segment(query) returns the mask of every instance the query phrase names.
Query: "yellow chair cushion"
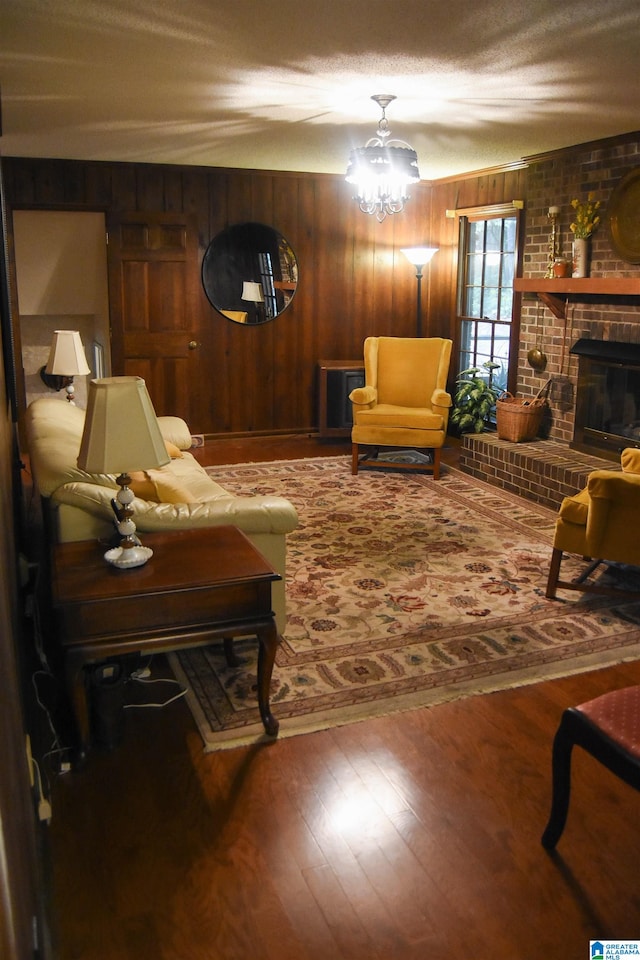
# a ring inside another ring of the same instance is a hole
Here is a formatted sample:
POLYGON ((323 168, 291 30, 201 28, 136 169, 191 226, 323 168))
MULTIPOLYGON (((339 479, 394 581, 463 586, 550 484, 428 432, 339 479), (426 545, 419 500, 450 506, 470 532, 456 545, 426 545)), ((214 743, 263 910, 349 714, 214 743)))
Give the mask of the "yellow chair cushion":
POLYGON ((379 403, 371 409, 356 410, 354 417, 355 423, 359 426, 378 426, 392 428, 429 429, 443 429, 443 418, 441 414, 433 412, 430 408, 418 407, 403 407, 390 404, 379 403))

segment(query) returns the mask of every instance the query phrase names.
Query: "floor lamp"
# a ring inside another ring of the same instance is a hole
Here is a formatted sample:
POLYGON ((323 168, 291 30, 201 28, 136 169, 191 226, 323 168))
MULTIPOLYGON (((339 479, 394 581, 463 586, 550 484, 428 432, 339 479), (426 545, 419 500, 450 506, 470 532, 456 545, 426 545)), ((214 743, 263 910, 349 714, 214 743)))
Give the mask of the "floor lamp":
POLYGON ((438 250, 438 248, 428 247, 413 247, 411 248, 402 248, 402 251, 407 258, 416 268, 417 290, 416 319, 416 333, 417 337, 422 337, 422 318, 421 295, 422 270, 425 265, 429 263, 431 259, 438 250))

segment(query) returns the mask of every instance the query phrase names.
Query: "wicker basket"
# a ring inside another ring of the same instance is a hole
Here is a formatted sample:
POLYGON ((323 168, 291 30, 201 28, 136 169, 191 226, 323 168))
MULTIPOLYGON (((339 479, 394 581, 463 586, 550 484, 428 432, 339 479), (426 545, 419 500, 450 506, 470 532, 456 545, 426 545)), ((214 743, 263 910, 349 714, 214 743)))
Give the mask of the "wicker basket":
POLYGON ((547 403, 546 396, 541 396, 542 390, 534 399, 517 398, 507 391, 497 399, 496 406, 497 434, 499 438, 515 442, 525 442, 535 439, 540 428, 547 403))

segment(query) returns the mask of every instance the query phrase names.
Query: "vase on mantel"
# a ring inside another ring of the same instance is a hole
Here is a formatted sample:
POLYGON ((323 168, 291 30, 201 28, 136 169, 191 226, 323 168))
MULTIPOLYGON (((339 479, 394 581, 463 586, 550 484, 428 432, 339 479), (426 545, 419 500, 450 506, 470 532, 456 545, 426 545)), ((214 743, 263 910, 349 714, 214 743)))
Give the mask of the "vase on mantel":
POLYGON ((573 269, 572 276, 575 278, 585 278, 589 276, 590 244, 590 238, 576 238, 573 242, 573 269))

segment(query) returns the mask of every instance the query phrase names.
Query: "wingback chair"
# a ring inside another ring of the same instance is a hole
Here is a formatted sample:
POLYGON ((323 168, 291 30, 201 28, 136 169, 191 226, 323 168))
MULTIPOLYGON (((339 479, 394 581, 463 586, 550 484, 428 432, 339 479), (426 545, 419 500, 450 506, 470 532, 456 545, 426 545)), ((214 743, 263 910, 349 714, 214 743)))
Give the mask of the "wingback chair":
MULTIPOLYGON (((452 345, 452 340, 439 338, 415 338, 368 337, 364 344, 365 386, 354 389, 349 396, 353 406, 352 451, 352 473, 357 475, 360 458, 360 445, 375 448, 363 456, 371 466, 390 466, 388 462, 369 459, 381 447, 429 449, 433 451, 432 470, 434 479, 439 479, 440 453, 446 437, 451 398, 446 388, 452 345)), ((405 469, 426 469, 424 464, 398 462, 390 465, 405 469)))
POLYGON ((640 522, 640 449, 626 448, 621 453, 621 471, 597 470, 589 474, 586 488, 577 494, 563 500, 556 523, 553 548, 546 593, 547 598, 554 599, 558 588, 610 593, 608 588, 588 582, 587 578, 601 561, 640 566, 640 540, 638 533, 640 522), (592 561, 580 577, 572 581, 560 580, 560 569, 563 553, 576 554, 592 561))

